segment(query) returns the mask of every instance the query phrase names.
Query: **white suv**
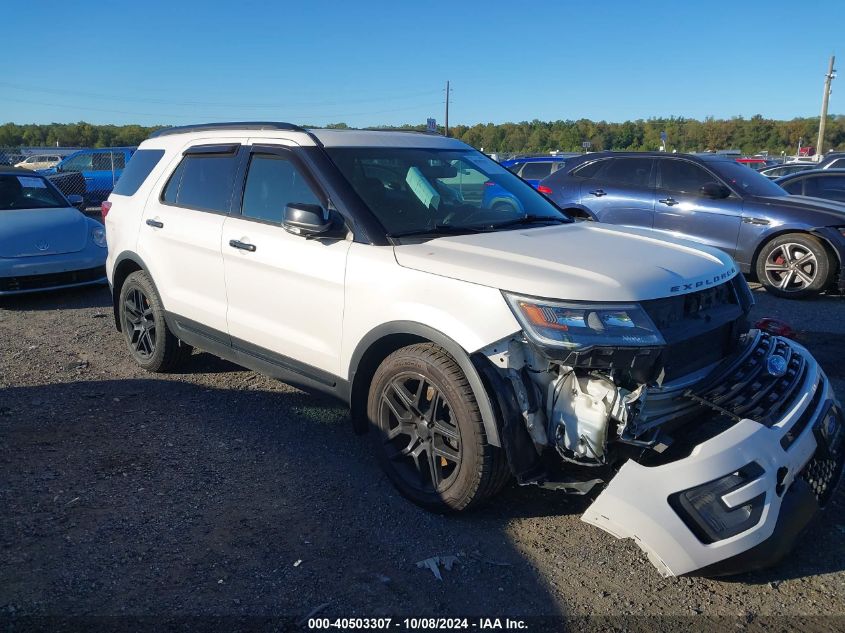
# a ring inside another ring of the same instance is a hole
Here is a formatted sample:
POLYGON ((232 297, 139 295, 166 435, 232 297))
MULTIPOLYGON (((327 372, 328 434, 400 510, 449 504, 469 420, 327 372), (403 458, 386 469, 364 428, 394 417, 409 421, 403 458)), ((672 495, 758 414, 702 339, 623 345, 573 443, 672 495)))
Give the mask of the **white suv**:
POLYGON ((151 371, 171 371, 184 362, 194 346, 295 385, 332 394, 350 405, 356 432, 367 433, 390 479, 407 498, 434 511, 464 510, 494 495, 510 479, 596 497, 583 518, 618 537, 633 538, 663 574, 738 572, 774 562, 785 553, 812 516, 830 498, 842 468, 842 417, 826 376, 805 349, 790 341, 747 329, 745 318, 753 300, 744 280, 727 254, 640 230, 573 221, 521 179, 464 143, 434 135, 375 131, 307 130, 289 124, 239 123, 167 128, 141 144, 103 209, 109 245, 108 274, 113 291, 115 320, 136 363, 151 371), (506 190, 516 203, 506 208, 486 208, 484 190, 489 186, 506 190))

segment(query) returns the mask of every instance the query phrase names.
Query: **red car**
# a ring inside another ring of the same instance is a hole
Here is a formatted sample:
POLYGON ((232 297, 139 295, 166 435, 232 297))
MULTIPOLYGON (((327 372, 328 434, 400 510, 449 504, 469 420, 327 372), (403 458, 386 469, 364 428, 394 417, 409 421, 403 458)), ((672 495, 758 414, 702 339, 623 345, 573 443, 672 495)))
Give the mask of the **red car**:
POLYGON ((735 159, 738 163, 746 165, 754 169, 759 171, 759 170, 771 165, 775 163, 764 158, 756 157, 744 157, 735 159))

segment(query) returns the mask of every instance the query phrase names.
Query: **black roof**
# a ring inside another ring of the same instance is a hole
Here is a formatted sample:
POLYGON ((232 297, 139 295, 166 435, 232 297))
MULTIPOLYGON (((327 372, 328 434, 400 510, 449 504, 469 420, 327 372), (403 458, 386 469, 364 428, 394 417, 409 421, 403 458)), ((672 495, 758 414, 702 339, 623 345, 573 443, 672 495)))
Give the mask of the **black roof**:
POLYGON ((679 157, 710 162, 723 161, 735 162, 735 158, 729 155, 710 153, 674 153, 655 151, 645 151, 641 152, 631 151, 603 151, 585 154, 580 157, 586 160, 608 157, 650 157, 673 158, 679 157))
POLYGON ((812 169, 802 170, 779 177, 776 182, 791 180, 815 176, 842 176, 845 172, 845 168, 831 168, 827 169, 812 169))

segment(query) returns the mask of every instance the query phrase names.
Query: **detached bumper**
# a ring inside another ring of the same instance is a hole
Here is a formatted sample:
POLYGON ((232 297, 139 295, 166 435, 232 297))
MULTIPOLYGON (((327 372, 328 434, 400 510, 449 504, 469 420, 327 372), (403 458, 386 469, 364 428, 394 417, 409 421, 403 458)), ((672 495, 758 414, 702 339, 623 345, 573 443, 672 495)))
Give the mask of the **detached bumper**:
POLYGON ((837 442, 837 453, 832 453, 826 442, 826 432, 843 423, 829 382, 813 358, 799 345, 787 341, 793 352, 806 359, 807 367, 799 394, 781 418, 768 426, 751 419, 741 419, 724 432, 696 446, 688 457, 650 468, 628 460, 581 518, 619 538, 632 538, 644 551, 663 576, 687 574, 723 575, 743 572, 775 564, 791 549, 800 534, 830 498, 839 480, 843 464, 841 441, 837 442), (740 507, 763 495, 762 511, 756 525, 722 540, 703 539, 690 527, 690 516, 683 517, 669 501, 679 493, 717 480, 742 469, 753 462, 760 467, 760 475, 714 500, 728 510, 740 507))

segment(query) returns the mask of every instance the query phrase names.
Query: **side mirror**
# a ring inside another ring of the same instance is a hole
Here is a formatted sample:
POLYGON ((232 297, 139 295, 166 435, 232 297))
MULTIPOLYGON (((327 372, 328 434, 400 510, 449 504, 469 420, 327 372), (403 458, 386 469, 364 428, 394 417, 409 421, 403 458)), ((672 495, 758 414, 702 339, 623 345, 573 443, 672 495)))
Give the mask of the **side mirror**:
POLYGON ((730 196, 730 190, 725 185, 714 182, 707 182, 700 189, 701 194, 706 197, 716 199, 723 199, 730 196))
POLYGON ((328 214, 321 205, 291 202, 286 206, 284 215, 283 226, 290 233, 306 237, 324 234, 331 230, 332 222, 328 214))
POLYGON ((71 194, 67 196, 68 202, 73 206, 81 210, 84 210, 85 206, 83 197, 78 194, 71 194))

